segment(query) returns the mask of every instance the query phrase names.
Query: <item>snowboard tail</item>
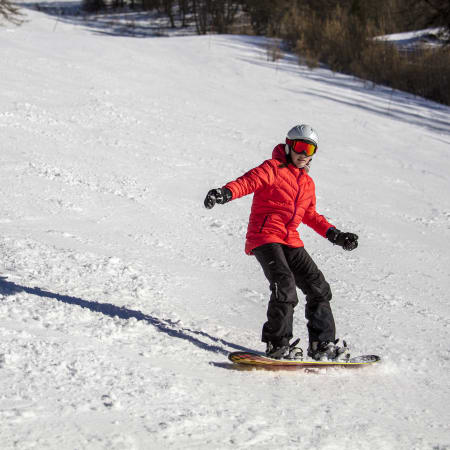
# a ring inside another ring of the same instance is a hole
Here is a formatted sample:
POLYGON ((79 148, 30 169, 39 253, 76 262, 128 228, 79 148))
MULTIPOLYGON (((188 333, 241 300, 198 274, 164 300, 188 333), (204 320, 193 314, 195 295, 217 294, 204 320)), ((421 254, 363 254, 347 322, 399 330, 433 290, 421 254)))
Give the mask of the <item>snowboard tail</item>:
POLYGON ((290 367, 307 368, 330 367, 357 367, 366 366, 378 362, 381 358, 375 355, 362 355, 343 361, 326 361, 304 360, 273 359, 261 354, 254 352, 244 352, 233 352, 229 354, 228 359, 235 364, 245 366, 262 367, 268 368, 272 367, 285 368, 290 367))

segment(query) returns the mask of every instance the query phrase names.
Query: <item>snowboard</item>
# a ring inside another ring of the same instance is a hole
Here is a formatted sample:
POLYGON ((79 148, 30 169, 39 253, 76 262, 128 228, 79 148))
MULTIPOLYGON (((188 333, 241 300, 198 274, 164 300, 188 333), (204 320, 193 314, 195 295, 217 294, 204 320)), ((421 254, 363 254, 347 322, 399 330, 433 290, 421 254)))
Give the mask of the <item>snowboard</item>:
POLYGON ((260 353, 239 351, 240 352, 233 352, 228 355, 228 359, 235 364, 240 366, 264 368, 315 368, 338 367, 354 368, 366 366, 373 364, 381 360, 380 356, 372 355, 364 355, 355 357, 342 361, 327 361, 305 360, 298 360, 276 359, 270 358, 260 353))

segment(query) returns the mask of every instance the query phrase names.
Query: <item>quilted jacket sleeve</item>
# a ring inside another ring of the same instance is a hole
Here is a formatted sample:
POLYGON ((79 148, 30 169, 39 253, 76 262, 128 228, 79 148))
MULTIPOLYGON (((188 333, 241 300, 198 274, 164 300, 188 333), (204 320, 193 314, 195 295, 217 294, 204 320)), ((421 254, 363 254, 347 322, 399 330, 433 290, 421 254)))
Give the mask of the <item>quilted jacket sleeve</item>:
POLYGON ((303 218, 303 222, 310 227, 319 234, 324 237, 326 237, 326 234, 329 228, 334 226, 330 224, 324 216, 319 214, 316 210, 316 203, 315 188, 313 183, 313 197, 310 205, 306 211, 303 218))
POLYGON ((267 160, 257 167, 252 169, 237 179, 226 184, 224 187, 228 188, 232 193, 232 200, 236 199, 252 193, 264 187, 272 185, 275 181, 277 166, 280 163, 275 160, 267 160))

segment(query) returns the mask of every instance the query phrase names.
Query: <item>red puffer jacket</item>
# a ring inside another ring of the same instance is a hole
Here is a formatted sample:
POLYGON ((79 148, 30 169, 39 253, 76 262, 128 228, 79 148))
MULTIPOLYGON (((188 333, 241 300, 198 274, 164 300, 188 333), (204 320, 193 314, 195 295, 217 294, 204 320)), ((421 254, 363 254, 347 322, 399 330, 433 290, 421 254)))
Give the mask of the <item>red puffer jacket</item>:
POLYGON ((296 228, 303 222, 324 237, 329 228, 333 226, 321 215, 316 212, 315 184, 305 169, 299 169, 287 161, 284 144, 280 144, 273 149, 272 159, 264 161, 261 165, 251 170, 234 181, 228 183, 224 186, 231 191, 233 200, 254 192, 254 196, 251 211, 246 238, 245 252, 252 255, 252 249, 267 243, 280 243, 292 247, 300 247, 304 245, 296 228))

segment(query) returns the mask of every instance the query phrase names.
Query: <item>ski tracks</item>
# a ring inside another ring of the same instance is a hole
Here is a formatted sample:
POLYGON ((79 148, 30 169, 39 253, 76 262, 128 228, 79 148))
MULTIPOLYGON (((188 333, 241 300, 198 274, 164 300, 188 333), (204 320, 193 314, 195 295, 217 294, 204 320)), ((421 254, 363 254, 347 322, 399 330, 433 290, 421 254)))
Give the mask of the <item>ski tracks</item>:
POLYGON ((139 448, 139 434, 144 429, 158 434, 161 443, 180 443, 180 433, 190 440, 200 420, 204 428, 219 426, 223 409, 210 413, 202 410, 202 396, 215 385, 212 378, 207 382, 196 358, 210 360, 222 359, 229 343, 205 331, 199 332, 195 323, 184 325, 167 310, 168 301, 163 290, 168 276, 153 269, 150 273, 143 273, 142 269, 125 264, 118 258, 105 257, 52 247, 30 240, 2 239, 0 247, 3 257, 2 273, 9 272, 0 282, 0 378, 11 387, 0 395, 0 417, 2 421, 2 433, 11 437, 19 426, 27 438, 21 442, 21 448, 35 444, 55 448, 59 445, 67 446, 68 441, 88 447, 92 445, 115 448, 139 448), (52 423, 62 432, 66 421, 77 423, 78 435, 57 434, 53 436, 39 432, 36 423, 54 422, 56 416, 59 423, 52 423), (132 429, 129 433, 117 432, 125 416, 131 416, 132 429), (87 421, 101 422, 101 431, 97 434, 87 421), (194 374, 187 381, 184 373, 194 374))

